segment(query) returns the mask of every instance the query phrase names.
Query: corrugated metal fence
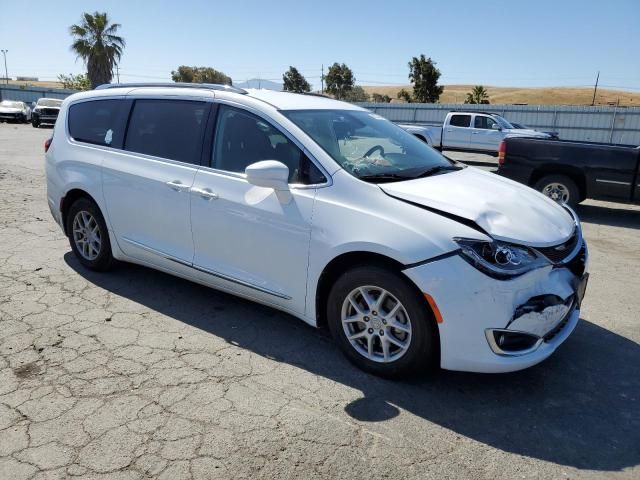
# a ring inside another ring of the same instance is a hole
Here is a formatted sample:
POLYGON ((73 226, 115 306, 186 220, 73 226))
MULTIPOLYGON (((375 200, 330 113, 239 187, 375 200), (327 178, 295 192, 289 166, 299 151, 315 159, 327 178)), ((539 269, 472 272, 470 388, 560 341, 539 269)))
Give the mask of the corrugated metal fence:
POLYGON ((0 84, 0 100, 11 100, 22 101, 29 104, 43 97, 63 99, 72 94, 77 92, 76 90, 39 87, 34 86, 4 85, 0 84))
POLYGON ((627 108, 609 107, 535 105, 471 105, 449 104, 358 103, 362 106, 395 122, 435 125, 441 125, 447 113, 454 110, 475 111, 483 111, 500 114, 509 120, 543 131, 557 131, 562 139, 636 145, 640 145, 640 108, 634 107, 627 108))

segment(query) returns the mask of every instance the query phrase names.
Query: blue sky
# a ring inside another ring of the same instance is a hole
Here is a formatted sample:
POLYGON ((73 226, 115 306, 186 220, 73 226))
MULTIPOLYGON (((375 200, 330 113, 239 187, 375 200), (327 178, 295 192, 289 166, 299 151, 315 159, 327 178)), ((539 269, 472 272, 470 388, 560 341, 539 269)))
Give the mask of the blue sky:
POLYGON ((601 70, 601 85, 640 91, 640 0, 611 0, 607 2, 589 0, 485 1, 325 0, 321 2, 280 0, 264 1, 174 1, 125 0, 45 1, 16 0, 2 2, 0 9, 0 48, 10 50, 7 57, 10 76, 27 75, 53 80, 60 73, 80 73, 85 69, 69 49, 68 25, 79 22, 82 11, 107 11, 114 21, 122 24, 121 33, 128 42, 120 67, 121 81, 170 80, 170 71, 181 64, 211 66, 226 73, 238 82, 257 77, 278 80, 290 64, 298 67, 314 86, 319 87, 321 66, 339 61, 352 67, 358 84, 407 84, 408 59, 421 53, 433 58, 442 72, 441 83, 507 86, 580 86, 593 84, 597 70, 601 70))

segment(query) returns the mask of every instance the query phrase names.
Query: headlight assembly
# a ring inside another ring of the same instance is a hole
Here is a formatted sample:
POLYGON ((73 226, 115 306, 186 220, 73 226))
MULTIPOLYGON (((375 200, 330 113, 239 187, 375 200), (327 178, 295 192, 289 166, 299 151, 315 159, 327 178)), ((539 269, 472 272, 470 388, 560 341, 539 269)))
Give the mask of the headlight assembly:
POLYGON ((461 238, 454 238, 455 242, 460 246, 463 258, 482 272, 492 277, 504 279, 517 276, 539 267, 549 265, 549 261, 533 250, 523 246, 497 241, 485 241, 461 238))

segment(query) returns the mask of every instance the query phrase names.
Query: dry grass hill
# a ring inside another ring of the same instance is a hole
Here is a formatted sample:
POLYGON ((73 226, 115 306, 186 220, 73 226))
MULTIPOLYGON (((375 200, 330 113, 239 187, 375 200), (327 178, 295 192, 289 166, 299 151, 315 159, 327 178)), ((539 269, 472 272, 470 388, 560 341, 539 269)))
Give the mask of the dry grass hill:
MULTIPOLYGON (((520 88, 512 87, 498 87, 486 86, 491 104, 518 104, 541 105, 549 104, 558 105, 591 105, 593 94, 593 88, 553 87, 520 88)), ((603 105, 615 104, 619 101, 622 106, 640 106, 640 93, 602 89, 599 88, 596 97, 596 105, 603 105)), ((473 87, 472 85, 445 85, 444 91, 440 99, 440 103, 464 103, 467 94, 473 87)), ((370 94, 375 93, 386 94, 395 99, 399 91, 404 88, 411 93, 413 87, 409 85, 404 87, 398 86, 363 86, 364 90, 370 94)))
MULTIPOLYGON (((486 86, 492 104, 518 104, 541 105, 549 104, 558 105, 590 105, 592 100, 593 88, 561 87, 498 87, 486 86)), ((596 105, 613 105, 619 102, 621 106, 640 106, 640 93, 603 89, 598 89, 596 100, 596 105)), ((463 103, 467 93, 472 89, 473 85, 446 85, 440 103, 463 103)), ((389 95, 392 99, 396 99, 398 92, 403 88, 412 92, 411 84, 406 86, 362 86, 368 94, 377 93, 389 95)), ((54 81, 22 82, 10 81, 10 84, 30 85, 51 88, 61 88, 61 84, 54 81)))

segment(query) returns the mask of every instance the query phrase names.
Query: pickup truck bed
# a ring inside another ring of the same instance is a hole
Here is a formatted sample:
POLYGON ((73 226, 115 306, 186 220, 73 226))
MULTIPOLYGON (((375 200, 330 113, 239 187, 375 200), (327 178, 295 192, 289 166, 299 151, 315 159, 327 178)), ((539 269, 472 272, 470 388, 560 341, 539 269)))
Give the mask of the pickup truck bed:
POLYGON ((639 176, 640 158, 640 147, 586 142, 524 138, 506 138, 500 146, 498 174, 530 186, 555 199, 565 201, 571 205, 575 205, 587 198, 599 199, 612 201, 640 203, 640 180, 639 176))

